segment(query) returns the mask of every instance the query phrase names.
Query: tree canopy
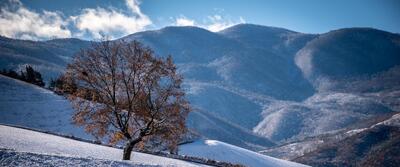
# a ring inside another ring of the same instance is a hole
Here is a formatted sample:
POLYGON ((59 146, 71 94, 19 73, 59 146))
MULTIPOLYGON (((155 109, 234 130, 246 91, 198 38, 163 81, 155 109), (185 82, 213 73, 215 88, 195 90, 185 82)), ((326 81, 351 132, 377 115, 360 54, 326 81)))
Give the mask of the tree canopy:
POLYGON ((112 143, 116 143, 122 140, 126 141, 124 152, 123 159, 130 159, 130 155, 133 147, 139 143, 145 142, 153 138, 158 138, 165 142, 171 148, 175 149, 179 139, 180 135, 186 132, 185 120, 190 109, 189 104, 181 87, 182 80, 182 76, 177 74, 175 66, 171 57, 163 58, 156 57, 151 49, 145 47, 136 41, 130 43, 119 41, 104 41, 99 43, 95 43, 92 47, 81 51, 76 55, 72 63, 68 65, 65 77, 69 83, 74 85, 74 90, 70 92, 69 100, 70 98, 76 111, 73 117, 73 121, 78 125, 85 127, 86 131, 99 138, 107 138, 112 143))

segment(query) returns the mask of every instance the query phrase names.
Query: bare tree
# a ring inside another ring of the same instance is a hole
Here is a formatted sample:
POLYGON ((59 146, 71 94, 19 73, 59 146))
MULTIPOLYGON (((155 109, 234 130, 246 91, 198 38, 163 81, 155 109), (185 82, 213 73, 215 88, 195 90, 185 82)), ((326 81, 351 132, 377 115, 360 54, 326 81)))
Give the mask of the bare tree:
POLYGON ((135 41, 130 43, 104 41, 95 44, 90 48, 79 52, 74 59, 72 63, 68 65, 66 75, 69 81, 74 81, 75 88, 69 97, 76 111, 73 117, 73 122, 78 125, 85 127, 86 131, 99 138, 105 138, 114 144, 122 141, 126 142, 124 149, 123 156, 123 160, 129 160, 131 156, 131 152, 138 143, 142 143, 154 137, 160 138, 169 144, 168 148, 176 148, 180 135, 186 132, 185 120, 190 109, 189 104, 185 98, 184 93, 181 87, 182 80, 182 76, 177 74, 176 69, 171 57, 164 59, 155 57, 151 49, 143 47, 141 44, 135 41))

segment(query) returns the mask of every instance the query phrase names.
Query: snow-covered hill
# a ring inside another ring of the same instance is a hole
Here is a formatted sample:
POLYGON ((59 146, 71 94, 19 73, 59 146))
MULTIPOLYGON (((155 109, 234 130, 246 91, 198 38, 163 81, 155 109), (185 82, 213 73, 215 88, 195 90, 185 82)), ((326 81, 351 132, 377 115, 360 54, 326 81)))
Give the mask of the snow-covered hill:
POLYGON ((167 27, 159 30, 140 32, 122 38, 120 39, 128 41, 137 40, 154 49, 157 54, 161 56, 165 56, 171 54, 186 78, 187 79, 210 83, 211 82, 220 82, 220 83, 254 92, 258 92, 267 95, 280 99, 287 99, 296 100, 303 99, 313 93, 313 89, 309 83, 301 76, 301 72, 294 63, 294 57, 297 51, 303 47, 307 42, 315 37, 316 35, 304 34, 279 28, 262 26, 249 24, 240 24, 217 33, 214 33, 198 27, 167 27))
POLYGON ((369 28, 348 28, 333 31, 322 34, 308 42, 304 47, 297 52, 294 58, 296 64, 302 72, 304 77, 313 85, 317 92, 313 95, 300 102, 278 100, 271 103, 266 104, 262 114, 265 118, 252 130, 261 135, 269 138, 274 141, 297 140, 305 137, 316 136, 323 134, 333 133, 348 128, 355 128, 360 124, 367 120, 387 114, 399 111, 400 73, 400 35, 369 28))
MULTIPOLYGON (((139 40, 153 49, 158 56, 172 55, 179 71, 185 76, 184 84, 189 100, 196 111, 189 115, 187 124, 203 136, 254 150, 262 150, 291 138, 295 140, 300 138, 335 132, 344 128, 358 128, 354 125, 373 117, 400 110, 400 104, 397 100, 400 96, 400 70, 399 65, 400 35, 373 29, 357 28, 342 29, 322 34, 306 34, 279 28, 248 24, 240 24, 219 32, 215 33, 196 27, 167 27, 159 30, 140 32, 121 38, 126 41, 139 40)), ((52 68, 51 64, 56 64, 58 71, 63 69, 77 47, 87 46, 88 42, 72 39, 60 39, 40 42, 15 40, 3 38, 0 41, 0 64, 4 67, 17 67, 30 62, 52 68)), ((28 102, 7 100, 10 95, 18 96, 25 93, 10 92, 2 95, 7 97, 3 104, 24 106, 28 102)), ((18 116, 13 116, 10 111, 5 111, 4 122, 18 120, 18 116)), ((58 111, 64 107, 55 109, 43 102, 42 105, 58 111)), ((39 122, 36 126, 52 128, 39 122)), ((61 120, 59 127, 66 123, 61 120)), ((13 107, 19 110, 25 107, 13 107)), ((2 105, 2 110, 9 107, 2 105)), ((40 106, 35 109, 40 113, 40 106)), ((19 124, 27 124, 20 120, 19 124)), ((32 102, 32 106, 38 105, 32 102)))
POLYGON ((399 54, 400 50, 400 35, 369 28, 347 28, 332 31, 321 35, 311 41, 297 53, 295 58, 297 66, 301 69, 304 76, 308 79, 318 88, 325 79, 336 79, 346 77, 351 77, 369 74, 369 75, 388 70, 396 66, 400 65, 400 58, 399 54))
POLYGON ((113 160, 117 164, 134 166, 135 165, 174 166, 180 167, 183 166, 191 167, 198 166, 207 166, 205 165, 197 164, 184 161, 137 152, 132 153, 131 161, 121 161, 122 157, 122 150, 110 147, 104 146, 83 142, 43 133, 22 129, 0 125, 0 146, 3 150, 0 151, 6 155, 0 156, 2 164, 3 162, 3 158, 12 164, 21 163, 21 165, 26 164, 42 166, 48 163, 56 166, 60 165, 56 162, 46 162, 47 160, 60 161, 59 163, 67 163, 62 161, 76 161, 77 163, 81 161, 89 161, 89 166, 95 166, 99 163, 104 166, 108 166, 107 164, 114 163, 113 160), (5 149, 9 149, 14 150, 14 152, 6 151, 2 151, 5 149), (39 157, 33 162, 28 162, 35 157, 39 157), (46 161, 40 162, 39 159, 46 159, 46 161), (10 162, 10 157, 13 162, 10 162))
POLYGON ((307 164, 318 167, 333 166, 350 166, 348 167, 357 166, 383 166, 387 167, 396 166, 400 163, 400 139, 399 114, 397 114, 387 120, 369 127, 365 128, 347 131, 343 134, 332 136, 330 140, 326 140, 324 144, 317 145, 313 150, 308 152, 303 155, 293 159, 298 162, 307 164))
MULTIPOLYGON (((64 134, 87 139, 92 137, 84 133, 83 129, 73 125, 70 120, 73 113, 71 106, 68 100, 49 91, 40 87, 0 75, 0 110, 1 112, 0 123, 6 124, 23 126, 48 131, 55 133, 64 134)), ((5 154, 18 155, 27 161, 32 158, 44 158, 51 159, 55 161, 61 161, 64 159, 79 161, 83 158, 92 157, 96 159, 116 160, 120 159, 119 150, 115 149, 107 150, 111 148, 101 146, 93 145, 56 136, 15 128, 0 126, 0 148, 13 149, 18 153, 11 152, 7 150, 1 150, 5 154), (41 155, 36 155, 39 154, 56 154, 62 157, 58 157, 41 155), (68 148, 72 144, 77 147, 68 148), (111 152, 108 154, 99 152, 111 152), (94 151, 90 149, 99 149, 94 151), (21 152, 29 152, 27 153, 19 153, 21 152), (90 147, 87 152, 87 147, 90 147)), ((264 158, 267 157, 251 151, 221 142, 215 141, 223 146, 225 151, 224 155, 228 157, 237 157, 233 159, 226 159, 219 157, 216 160, 238 163, 238 160, 242 163, 248 164, 249 160, 257 159, 257 162, 249 164, 253 166, 260 166, 260 164, 269 164, 270 160, 274 164, 281 161, 271 158, 264 158), (238 156, 242 153, 248 154, 241 160, 238 156), (252 155, 256 155, 255 157, 251 158, 252 155)), ((202 150, 193 150, 195 154, 190 153, 189 149, 183 149, 187 151, 181 153, 188 155, 214 159, 214 157, 207 156, 207 153, 201 155, 200 151, 205 151, 209 149, 204 144, 204 147, 196 146, 202 150)), ((235 132, 233 129, 231 133, 240 134, 246 137, 251 137, 252 134, 244 131, 235 132)), ((110 161, 96 160, 90 160, 90 162, 104 164, 112 163, 110 161)), ((229 124, 225 125, 220 122, 214 126, 228 129, 229 124)), ((267 143, 260 137, 258 142, 262 142, 267 143)), ((193 146, 190 144, 182 147, 193 146)), ((150 164, 157 164, 157 160, 155 162, 150 164)))
POLYGON ((160 166, 158 165, 152 165, 134 164, 127 162, 112 160, 96 159, 91 157, 87 158, 83 158, 74 156, 67 156, 47 154, 34 153, 28 152, 24 152, 16 151, 8 149, 0 149, 0 166, 15 167, 19 167, 24 166, 22 167, 35 166, 75 166, 79 163, 79 166, 85 166, 108 167, 147 167, 160 166))
POLYGON ((85 133, 83 129, 75 126, 71 123, 72 119, 73 110, 69 101, 63 97, 57 95, 53 92, 31 84, 10 78, 0 75, 0 123, 6 124, 17 125, 59 133, 68 135, 72 135, 83 138, 90 138, 90 136, 85 133))
POLYGON ((394 107, 399 104, 385 104, 382 99, 383 96, 388 96, 383 93, 379 96, 375 95, 329 92, 324 93, 318 93, 302 102, 296 102, 278 101, 266 106, 263 115, 266 117, 254 128, 254 132, 267 137, 275 141, 279 141, 292 138, 293 139, 297 139, 309 136, 316 136, 320 134, 329 133, 349 127, 365 120, 396 111, 394 107))
POLYGON ((235 146, 222 142, 215 140, 199 140, 192 143, 181 145, 179 148, 179 154, 187 155, 191 156, 204 157, 217 160, 241 164, 251 167, 305 167, 306 165, 296 163, 275 158, 267 156, 248 150, 235 146))
MULTIPOLYGON (((44 133, 8 126, 0 125, 0 164, 7 166, 35 165, 39 166, 48 165, 65 165, 77 163, 82 165, 97 166, 154 166, 207 166, 199 164, 137 152, 133 152, 131 161, 121 161, 122 153, 121 149, 84 142, 44 133)), ((214 140, 200 140, 193 143, 186 144, 180 146, 180 155, 186 155, 194 157, 199 157, 238 164, 242 164, 251 167, 305 167, 305 165, 270 157, 248 150, 222 142, 214 140)))
POLYGON ((374 117, 364 122, 360 129, 346 129, 334 133, 311 137, 262 151, 260 153, 271 156, 293 161, 297 161, 314 166, 325 166, 328 164, 335 164, 342 163, 344 164, 339 166, 354 166, 355 161, 360 162, 362 158, 364 161, 374 160, 375 166, 385 166, 381 164, 384 162, 391 164, 398 162, 400 162, 400 159, 378 158, 378 155, 386 154, 387 157, 396 157, 400 152, 395 150, 399 145, 399 141, 396 141, 400 133, 400 114, 398 113, 393 115, 392 113, 384 116, 374 117))

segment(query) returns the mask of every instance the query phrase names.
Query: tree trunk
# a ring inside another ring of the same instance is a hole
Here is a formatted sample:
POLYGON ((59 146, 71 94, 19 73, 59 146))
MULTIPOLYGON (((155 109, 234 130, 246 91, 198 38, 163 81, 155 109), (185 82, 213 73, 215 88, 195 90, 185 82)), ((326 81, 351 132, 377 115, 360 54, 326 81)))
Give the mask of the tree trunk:
POLYGON ((139 138, 137 139, 128 141, 125 146, 123 152, 123 160, 130 160, 131 154, 132 151, 135 145, 141 141, 141 138, 139 138))
POLYGON ((133 144, 129 144, 131 143, 129 141, 124 148, 123 153, 123 160, 130 160, 132 149, 133 151, 133 144))

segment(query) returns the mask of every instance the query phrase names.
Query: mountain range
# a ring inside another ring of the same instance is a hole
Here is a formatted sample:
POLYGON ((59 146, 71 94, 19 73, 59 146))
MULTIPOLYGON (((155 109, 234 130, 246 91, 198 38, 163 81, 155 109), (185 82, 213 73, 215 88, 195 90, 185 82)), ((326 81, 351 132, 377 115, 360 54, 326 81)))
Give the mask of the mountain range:
MULTIPOLYGON (((349 130, 368 127, 382 121, 376 118, 388 119, 394 114, 400 112, 400 46, 400 35, 371 28, 348 28, 335 30, 321 34, 307 34, 280 28, 249 24, 240 24, 218 32, 212 32, 196 27, 168 27, 158 30, 140 32, 123 37, 117 40, 131 41, 136 40, 153 49, 158 56, 172 55, 180 73, 184 76, 184 87, 194 110, 189 116, 187 125, 205 138, 218 140, 242 147, 269 154, 273 151, 264 151, 272 148, 284 148, 285 144, 306 142, 310 138, 339 133, 349 130)), ((77 39, 57 39, 46 41, 27 41, 0 37, 0 67, 10 69, 20 69, 29 63, 44 74, 44 78, 48 80, 62 73, 76 51, 89 47, 91 42, 77 39)))

